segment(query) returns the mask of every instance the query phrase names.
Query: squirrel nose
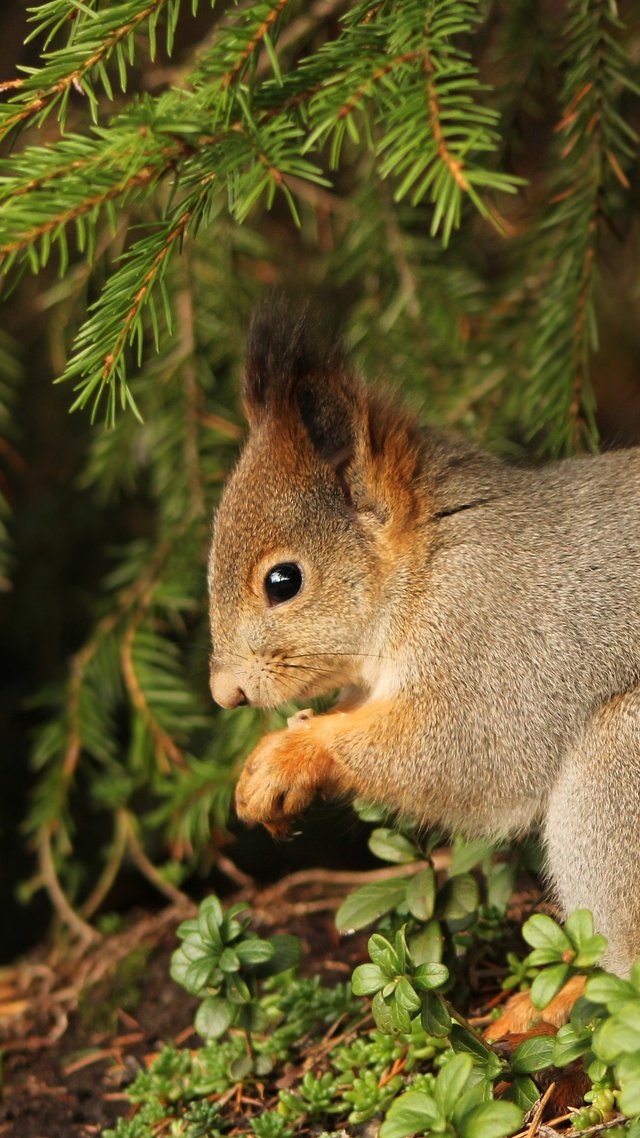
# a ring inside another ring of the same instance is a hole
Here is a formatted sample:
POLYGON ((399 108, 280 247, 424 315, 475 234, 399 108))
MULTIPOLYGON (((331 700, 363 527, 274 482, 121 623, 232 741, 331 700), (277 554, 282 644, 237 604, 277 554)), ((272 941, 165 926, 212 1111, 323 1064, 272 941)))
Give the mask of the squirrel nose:
POLYGON ((234 681, 231 677, 220 674, 212 676, 210 685, 212 694, 215 701, 220 705, 225 708, 233 709, 239 706, 249 705, 249 700, 245 693, 234 681))

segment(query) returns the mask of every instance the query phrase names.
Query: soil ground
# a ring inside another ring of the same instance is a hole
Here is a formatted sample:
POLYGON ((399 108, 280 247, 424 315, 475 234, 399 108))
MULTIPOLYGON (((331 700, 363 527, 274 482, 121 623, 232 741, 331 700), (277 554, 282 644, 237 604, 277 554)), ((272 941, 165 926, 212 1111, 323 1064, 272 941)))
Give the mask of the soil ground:
MULTIPOLYGON (((177 944, 177 923, 196 912, 195 906, 172 905, 157 914, 139 913, 118 931, 81 949, 66 944, 41 949, 19 964, 0 970, 0 1052, 4 1053, 3 1077, 0 1081, 0 1138, 94 1138, 131 1109, 125 1088, 166 1042, 196 1047, 200 1042, 191 1025, 198 1003, 169 978, 170 957, 177 944)), ((366 881, 404 872, 404 866, 366 873, 302 870, 267 888, 256 888, 250 878, 229 902, 247 900, 258 932, 264 935, 285 931, 301 937, 303 950, 301 975, 319 975, 327 985, 349 978, 355 966, 367 959, 368 930, 339 939, 333 917, 345 895, 366 881)), ((503 1001, 498 970, 472 975, 474 986, 470 1010, 483 1013, 503 1001)), ((540 896, 530 882, 514 898, 510 907, 511 928, 516 930, 540 896)), ((567 1108, 551 1100, 545 1117, 552 1118, 567 1108)))
MULTIPOLYGON (((125 1088, 165 1043, 173 1041, 180 1046, 199 1045, 191 1026, 198 1003, 170 980, 168 973, 171 954, 178 944, 175 932, 178 923, 195 912, 173 905, 159 914, 138 914, 125 929, 80 952, 69 947, 42 949, 20 964, 0 970, 0 1050, 5 1052, 0 1097, 0 1138, 92 1138, 114 1124, 129 1108, 125 1088)), ((343 896, 365 876, 327 871, 301 872, 251 896, 251 908, 259 931, 295 933, 303 942, 302 974, 321 974, 327 984, 348 978, 356 964, 366 959, 367 933, 340 940, 334 928, 334 913, 343 896)))

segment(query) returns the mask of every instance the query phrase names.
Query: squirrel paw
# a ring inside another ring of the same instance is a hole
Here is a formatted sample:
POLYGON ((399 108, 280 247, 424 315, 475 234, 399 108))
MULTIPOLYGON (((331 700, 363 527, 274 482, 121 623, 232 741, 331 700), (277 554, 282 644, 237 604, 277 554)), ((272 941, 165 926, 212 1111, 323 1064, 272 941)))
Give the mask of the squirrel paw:
POLYGON ((306 723, 268 734, 263 738, 248 758, 236 788, 235 801, 237 815, 248 824, 262 823, 274 836, 285 837, 290 835, 293 819, 306 809, 319 789, 331 781, 330 774, 334 764, 331 756, 314 741, 306 723))

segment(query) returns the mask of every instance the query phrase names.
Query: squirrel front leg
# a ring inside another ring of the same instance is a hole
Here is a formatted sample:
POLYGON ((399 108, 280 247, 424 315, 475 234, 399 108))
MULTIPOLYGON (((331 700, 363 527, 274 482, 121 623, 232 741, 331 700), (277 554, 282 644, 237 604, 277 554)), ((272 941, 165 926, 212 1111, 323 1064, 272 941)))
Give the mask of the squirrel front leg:
POLYGON ((270 733, 263 738, 248 758, 236 788, 236 811, 242 820, 250 824, 261 822, 275 836, 286 836, 290 831, 292 820, 310 804, 316 793, 323 792, 332 796, 361 793, 372 796, 372 776, 364 777, 363 760, 368 768, 372 754, 383 758, 388 749, 384 742, 389 729, 390 701, 373 701, 353 711, 337 711, 305 720, 286 729, 270 733))

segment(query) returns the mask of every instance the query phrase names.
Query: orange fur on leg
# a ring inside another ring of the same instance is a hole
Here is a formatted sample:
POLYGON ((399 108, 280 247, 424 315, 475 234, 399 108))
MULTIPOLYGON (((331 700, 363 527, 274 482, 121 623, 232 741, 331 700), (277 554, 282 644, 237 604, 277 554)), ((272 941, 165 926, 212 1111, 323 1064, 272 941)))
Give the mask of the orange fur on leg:
POLYGON ((304 723, 288 729, 271 733, 263 738, 248 758, 237 785, 235 799, 238 816, 249 824, 260 822, 274 835, 285 836, 290 832, 291 821, 309 805, 317 792, 322 789, 336 794, 351 788, 346 770, 338 765, 318 732, 311 730, 311 724, 304 723))
MULTIPOLYGON (((331 795, 361 792, 362 775, 358 771, 358 764, 363 754, 389 730, 388 701, 373 701, 351 711, 339 710, 297 723, 285 730, 274 732, 264 737, 250 755, 241 774, 236 791, 236 807, 239 818, 251 824, 261 822, 273 835, 285 836, 289 833, 292 820, 308 806, 317 792, 324 791, 331 795)), ((368 773, 364 785, 370 789, 373 783, 368 773)))

